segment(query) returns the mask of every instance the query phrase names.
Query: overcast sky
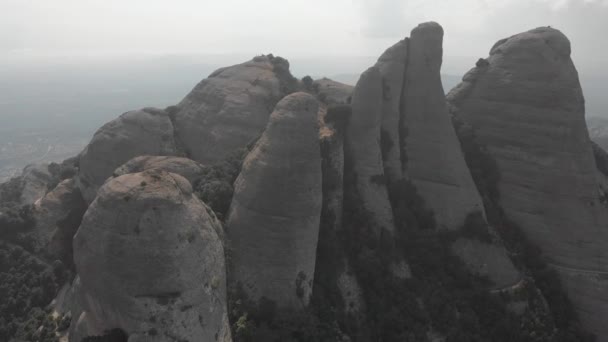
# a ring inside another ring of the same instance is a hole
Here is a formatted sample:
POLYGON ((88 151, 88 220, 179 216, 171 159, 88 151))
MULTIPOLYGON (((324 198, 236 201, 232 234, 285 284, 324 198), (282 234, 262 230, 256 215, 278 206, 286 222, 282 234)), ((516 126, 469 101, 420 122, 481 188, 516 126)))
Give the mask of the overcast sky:
POLYGON ((5 59, 19 60, 27 56, 101 56, 163 54, 234 54, 253 55, 270 52, 290 58, 329 56, 377 56, 388 46, 407 35, 417 23, 432 20, 439 22, 445 29, 444 50, 445 64, 464 56, 474 58, 485 57, 496 40, 534 27, 550 25, 563 31, 571 39, 575 62, 579 69, 608 73, 608 0, 282 0, 59 0, 0 0, 0 55, 5 59))

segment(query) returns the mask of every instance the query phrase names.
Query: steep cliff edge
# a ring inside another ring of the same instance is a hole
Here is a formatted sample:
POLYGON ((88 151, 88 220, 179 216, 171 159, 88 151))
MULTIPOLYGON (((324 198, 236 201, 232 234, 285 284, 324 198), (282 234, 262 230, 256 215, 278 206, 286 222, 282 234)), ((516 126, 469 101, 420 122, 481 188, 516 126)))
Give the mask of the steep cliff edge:
POLYGON ((251 299, 257 300, 264 297, 274 302, 280 307, 298 307, 309 302, 313 283, 322 199, 322 173, 317 121, 318 103, 313 97, 305 93, 294 93, 282 99, 277 105, 269 120, 265 131, 245 160, 241 172, 234 185, 234 194, 227 222, 227 236, 231 244, 231 257, 230 274, 235 284, 240 284, 251 299))
POLYGON ((608 283, 605 279, 608 269, 608 248, 607 210, 600 202, 596 166, 584 118, 584 101, 576 70, 570 58, 570 42, 562 33, 554 29, 542 27, 501 40, 491 48, 489 59, 479 61, 476 67, 464 76, 463 81, 448 95, 453 115, 474 128, 479 142, 496 161, 501 175, 499 183, 500 203, 508 216, 521 226, 527 236, 542 249, 545 257, 560 274, 570 296, 587 328, 598 335, 599 341, 608 341, 608 332, 604 320, 608 313, 608 283))

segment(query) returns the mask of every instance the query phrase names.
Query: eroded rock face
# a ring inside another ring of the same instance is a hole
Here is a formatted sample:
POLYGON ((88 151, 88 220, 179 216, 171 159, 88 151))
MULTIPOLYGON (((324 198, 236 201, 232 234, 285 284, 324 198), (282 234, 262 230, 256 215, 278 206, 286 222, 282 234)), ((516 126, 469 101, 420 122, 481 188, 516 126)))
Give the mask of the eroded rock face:
POLYGON ((345 151, 352 164, 352 170, 355 180, 355 186, 364 207, 371 217, 377 236, 384 230, 391 232, 395 231, 392 209, 388 196, 380 143, 380 137, 382 124, 383 82, 379 68, 374 66, 366 70, 361 76, 354 90, 352 98, 352 115, 346 130, 345 151))
POLYGON ((177 155, 177 150, 174 138, 173 124, 165 111, 152 108, 145 108, 141 110, 126 112, 116 119, 111 121, 100 128, 80 155, 79 163, 78 184, 84 198, 89 204, 93 201, 100 186, 111 176, 117 167, 135 157, 143 155, 177 155))
POLYGON ((409 53, 403 97, 404 105, 402 114, 403 126, 402 148, 405 154, 402 158, 404 171, 416 187, 419 193, 434 212, 439 228, 456 229, 460 227, 468 214, 477 211, 483 212, 483 204, 467 166, 448 112, 440 76, 440 70, 442 62, 442 51, 443 29, 436 23, 431 22, 420 25, 412 31, 409 41, 409 53))
POLYGON ((188 158, 171 156, 140 156, 132 159, 116 169, 113 174, 116 177, 131 173, 136 173, 148 170, 157 169, 177 174, 187 179, 192 185, 199 178, 204 169, 204 166, 188 158))
POLYGON ((56 188, 49 192, 34 205, 33 213, 35 220, 34 234, 31 235, 35 238, 35 248, 43 254, 47 256, 52 260, 57 259, 61 260, 64 264, 69 265, 73 264, 72 251, 72 239, 78 228, 87 206, 82 197, 74 179, 68 179, 59 183, 56 188))
POLYGON ((465 75, 462 83, 448 95, 455 116, 476 128, 477 139, 496 160, 501 174, 499 185, 501 204, 508 216, 522 227, 528 238, 540 246, 548 260, 561 275, 569 295, 587 328, 598 335, 599 341, 608 341, 608 329, 604 323, 608 313, 608 282, 605 275, 608 271, 608 229, 607 212, 599 197, 597 171, 584 118, 584 101, 576 70, 570 58, 570 42, 559 30, 542 27, 501 40, 491 49, 489 58, 465 75))
POLYGON ((157 170, 150 171, 125 175, 109 180, 99 191, 99 195, 90 206, 74 239, 74 259, 79 277, 75 282, 70 339, 79 342, 84 336, 100 335, 106 330, 121 328, 129 335, 129 341, 231 341, 227 318, 225 265, 223 248, 206 208, 193 194, 190 182, 178 175, 157 170))
POLYGON ((245 160, 241 172, 234 185, 235 190, 227 223, 227 234, 232 250, 231 276, 236 284, 240 283, 251 299, 256 300, 265 297, 282 306, 301 307, 302 303, 308 304, 315 270, 315 263, 322 199, 322 174, 317 122, 318 103, 312 96, 305 93, 294 93, 280 100, 270 118, 265 131, 245 160))
POLYGON ((209 165, 222 160, 231 152, 246 145, 259 136, 266 126, 269 116, 278 100, 289 92, 284 85, 291 77, 287 61, 279 57, 259 56, 251 61, 230 67, 219 69, 198 84, 178 105, 179 109, 175 117, 175 127, 189 157, 204 164, 209 165))

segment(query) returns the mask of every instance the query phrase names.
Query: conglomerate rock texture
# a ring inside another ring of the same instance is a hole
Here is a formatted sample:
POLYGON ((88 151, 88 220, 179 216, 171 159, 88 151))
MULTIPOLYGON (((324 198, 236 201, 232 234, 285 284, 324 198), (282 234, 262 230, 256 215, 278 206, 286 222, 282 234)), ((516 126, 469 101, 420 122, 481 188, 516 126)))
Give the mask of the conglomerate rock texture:
POLYGON ((236 284, 240 283, 251 299, 256 300, 265 297, 280 306, 300 306, 309 302, 315 270, 316 255, 322 200, 322 172, 317 120, 318 104, 314 97, 305 93, 293 93, 279 102, 271 116, 265 131, 244 161, 241 172, 234 185, 234 194, 227 223, 227 237, 231 244, 231 257, 230 274, 236 284))
POLYGON ((74 240, 74 259, 79 277, 74 285, 74 300, 70 337, 71 341, 81 341, 82 337, 102 335, 104 331, 116 328, 123 329, 129 336, 129 341, 231 341, 227 318, 226 295, 226 276, 223 246, 205 206, 193 195, 190 183, 179 175, 158 170, 151 170, 140 173, 128 174, 110 180, 101 188, 97 197, 88 209, 74 240))
POLYGON ((599 341, 608 341, 608 327, 605 320, 608 315, 608 209, 601 203, 596 165, 584 117, 584 101, 577 72, 570 57, 570 42, 560 31, 547 27, 542 27, 498 41, 491 49, 489 59, 478 62, 476 67, 464 76, 463 82, 448 95, 454 116, 475 128, 477 139, 497 162, 501 175, 499 185, 500 203, 508 216, 522 227, 527 236, 541 248, 546 258, 560 274, 570 297, 577 309, 586 328, 597 334, 599 341))

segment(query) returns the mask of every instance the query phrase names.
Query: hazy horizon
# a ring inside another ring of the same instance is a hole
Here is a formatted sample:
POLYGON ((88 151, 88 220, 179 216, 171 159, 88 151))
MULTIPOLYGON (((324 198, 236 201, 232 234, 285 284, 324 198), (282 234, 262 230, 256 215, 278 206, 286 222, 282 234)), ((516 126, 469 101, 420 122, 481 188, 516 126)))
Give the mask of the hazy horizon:
POLYGON ((551 26, 561 30, 572 42, 574 62, 581 71, 608 74, 608 45, 592 38, 596 32, 608 32, 608 0, 462 0, 458 1, 340 0, 329 2, 317 0, 293 0, 279 4, 270 0, 245 1, 241 0, 212 1, 178 0, 132 0, 119 2, 95 0, 69 0, 43 1, 1 0, 0 7, 3 19, 0 23, 0 61, 5 68, 13 62, 22 63, 30 59, 101 59, 157 55, 237 55, 250 56, 269 52, 289 58, 350 57, 378 56, 384 49, 406 36, 420 22, 437 21, 445 28, 444 53, 447 69, 451 68, 450 59, 486 57, 490 48, 497 40, 540 26, 551 26))
POLYGON ((571 40, 573 60, 578 70, 586 100, 587 116, 608 117, 608 102, 604 89, 608 79, 608 45, 602 41, 589 39, 599 32, 608 32, 608 0, 469 0, 455 1, 339 0, 330 2, 294 0, 281 4, 268 0, 249 1, 133 0, 120 2, 95 0, 72 0, 42 1, 0 0, 0 158, 0 180, 3 166, 9 165, 12 173, 23 166, 24 162, 58 160, 80 150, 99 126, 126 111, 149 106, 162 107, 178 103, 196 84, 217 68, 244 62, 256 55, 272 53, 289 59, 293 76, 329 77, 339 81, 354 84, 360 73, 373 64, 384 50, 409 34, 418 23, 435 20, 445 28, 442 75, 445 90, 449 91, 479 58, 486 58, 490 49, 497 40, 537 27, 549 25, 561 30, 571 40), (37 148, 30 146, 35 139, 37 148))

